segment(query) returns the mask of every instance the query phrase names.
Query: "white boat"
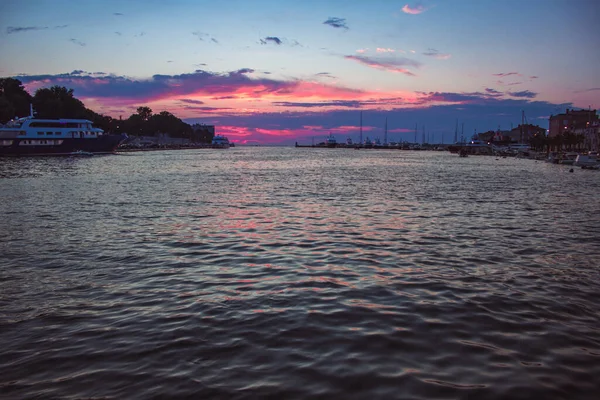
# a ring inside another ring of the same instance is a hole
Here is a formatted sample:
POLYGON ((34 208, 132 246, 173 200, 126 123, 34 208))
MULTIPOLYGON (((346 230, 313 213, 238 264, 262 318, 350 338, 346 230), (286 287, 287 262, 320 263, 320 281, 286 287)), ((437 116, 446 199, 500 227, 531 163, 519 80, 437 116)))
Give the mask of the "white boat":
POLYGON ((230 143, 227 137, 226 137, 222 135, 215 135, 212 140, 211 144, 213 148, 228 148, 230 147, 230 143))
POLYGON ((84 119, 50 119, 34 118, 32 109, 30 116, 12 120, 0 127, 0 156, 25 156, 58 155, 68 156, 77 151, 82 151, 92 153, 112 153, 122 141, 128 137, 124 134, 118 135, 105 134, 102 129, 93 127, 92 122, 84 119))

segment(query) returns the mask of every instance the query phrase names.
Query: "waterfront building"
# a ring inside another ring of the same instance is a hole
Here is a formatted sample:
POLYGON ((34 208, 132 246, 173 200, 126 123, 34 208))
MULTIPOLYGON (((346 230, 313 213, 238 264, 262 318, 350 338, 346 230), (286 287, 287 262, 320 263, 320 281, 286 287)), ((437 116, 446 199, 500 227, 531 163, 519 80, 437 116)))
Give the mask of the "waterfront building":
POLYGON ((582 135, 584 138, 584 148, 594 152, 600 152, 600 121, 594 121, 590 124, 587 124, 585 128, 578 128, 573 131, 576 135, 582 135))
POLYGON ((551 115, 549 119, 549 137, 554 137, 567 131, 573 132, 586 130, 599 122, 599 119, 595 109, 583 110, 566 109, 566 113, 551 115))

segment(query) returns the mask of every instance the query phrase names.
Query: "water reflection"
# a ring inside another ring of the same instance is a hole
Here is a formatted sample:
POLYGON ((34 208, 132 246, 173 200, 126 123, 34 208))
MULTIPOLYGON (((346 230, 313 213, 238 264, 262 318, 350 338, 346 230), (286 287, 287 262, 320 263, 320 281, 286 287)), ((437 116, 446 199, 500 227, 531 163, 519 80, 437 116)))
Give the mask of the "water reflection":
POLYGON ((590 398, 600 390, 594 378, 598 373, 598 266, 600 227, 597 196, 600 174, 567 173, 559 166, 514 159, 460 158, 444 153, 253 148, 239 148, 222 151, 155 152, 109 158, 17 160, 0 163, 0 197, 6 217, 0 235, 0 339, 3 343, 0 385, 10 398, 27 398, 35 396, 133 398, 161 397, 396 398, 400 392, 411 398, 590 398))

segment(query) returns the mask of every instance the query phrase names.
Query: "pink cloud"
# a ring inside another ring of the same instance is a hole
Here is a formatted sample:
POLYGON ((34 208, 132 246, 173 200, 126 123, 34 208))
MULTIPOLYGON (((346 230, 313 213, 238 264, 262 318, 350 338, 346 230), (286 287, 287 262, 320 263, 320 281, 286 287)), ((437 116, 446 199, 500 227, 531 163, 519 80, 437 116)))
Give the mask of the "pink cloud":
POLYGON ((422 5, 419 4, 413 7, 412 7, 407 4, 401 8, 403 12, 408 14, 415 15, 423 13, 423 12, 427 11, 428 8, 426 8, 422 5))

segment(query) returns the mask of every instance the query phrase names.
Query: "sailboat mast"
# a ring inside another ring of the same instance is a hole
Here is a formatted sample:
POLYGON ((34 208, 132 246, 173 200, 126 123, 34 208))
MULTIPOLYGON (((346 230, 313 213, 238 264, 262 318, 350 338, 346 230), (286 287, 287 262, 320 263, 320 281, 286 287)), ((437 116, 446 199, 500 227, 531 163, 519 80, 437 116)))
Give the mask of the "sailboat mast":
POLYGON ((455 131, 454 136, 454 143, 457 143, 458 141, 458 135, 457 137, 458 129, 458 119, 456 119, 455 131))
POLYGON ((524 130, 524 118, 525 120, 524 114, 524 110, 522 110, 522 119, 520 129, 520 142, 518 143, 523 143, 523 139, 524 133, 523 128, 524 130))
POLYGON ((362 110, 360 113, 360 129, 359 144, 363 144, 363 129, 362 114, 362 110))
POLYGON ((387 134, 387 116, 385 120, 385 124, 384 141, 384 145, 387 145, 388 141, 387 134))
POLYGON ((416 145, 417 141, 417 131, 418 125, 416 124, 415 123, 414 139, 414 142, 416 145))

